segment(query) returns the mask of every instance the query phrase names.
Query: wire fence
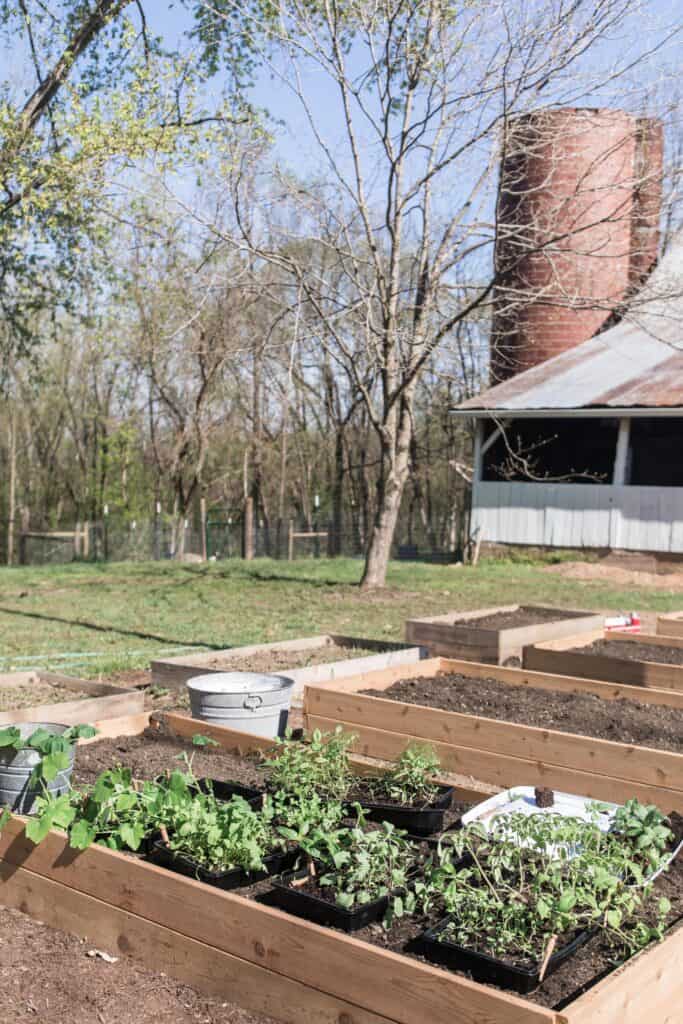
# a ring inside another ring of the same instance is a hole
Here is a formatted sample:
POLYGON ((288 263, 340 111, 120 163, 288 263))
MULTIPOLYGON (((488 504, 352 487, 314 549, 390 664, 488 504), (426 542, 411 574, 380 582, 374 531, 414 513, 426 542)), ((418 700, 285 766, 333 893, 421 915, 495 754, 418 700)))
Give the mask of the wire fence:
MULTIPOLYGON (((20 530, 15 523, 12 563, 28 565, 55 565, 78 561, 105 561, 202 560, 220 560, 245 557, 267 557, 282 560, 320 559, 339 556, 363 559, 367 542, 358 528, 335 530, 331 523, 321 522, 308 523, 290 519, 267 523, 255 519, 248 540, 245 535, 245 523, 241 517, 212 514, 204 524, 161 516, 139 519, 109 516, 95 522, 78 523, 53 529, 20 530)), ((443 563, 461 560, 463 544, 456 541, 451 529, 449 539, 428 537, 422 532, 408 531, 404 526, 399 528, 392 547, 392 559, 443 563)), ((8 522, 0 520, 0 564, 8 564, 8 522)))

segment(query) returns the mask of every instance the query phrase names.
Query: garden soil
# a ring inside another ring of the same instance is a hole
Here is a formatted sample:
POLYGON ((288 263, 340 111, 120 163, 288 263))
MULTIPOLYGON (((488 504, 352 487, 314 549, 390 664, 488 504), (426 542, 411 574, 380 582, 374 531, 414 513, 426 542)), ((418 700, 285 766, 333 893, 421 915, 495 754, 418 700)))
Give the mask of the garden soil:
MULTIPOLYGON (((16 910, 0 907, 0 1024, 132 1024, 276 1024, 272 1018, 245 1011, 234 1004, 206 996, 162 973, 144 969, 122 955, 112 965, 98 956, 88 957, 92 944, 47 926, 16 910)), ((117 950, 105 951, 111 955, 117 950)))
MULTIPOLYGON (((177 768, 184 768, 183 754, 192 759, 192 769, 196 777, 207 777, 222 781, 234 781, 249 786, 261 786, 265 780, 264 772, 259 768, 259 758, 239 755, 209 747, 199 747, 165 736, 152 727, 140 735, 100 740, 91 744, 80 745, 77 749, 73 780, 75 786, 93 783, 100 773, 118 764, 130 768, 134 776, 144 780, 153 779, 159 775, 177 768)), ((197 730, 201 733, 201 722, 197 730)))
POLYGON ((563 693, 506 684, 492 678, 477 679, 461 674, 451 673, 429 678, 419 677, 401 680, 385 690, 363 690, 367 695, 451 711, 631 744, 683 753, 683 711, 666 706, 643 704, 629 700, 607 700, 589 693, 563 693))
POLYGON ((636 641, 623 642, 616 640, 598 640, 586 647, 576 647, 576 652, 591 655, 600 655, 632 661, 642 661, 657 662, 670 665, 683 666, 683 648, 652 644, 636 641))
POLYGON ((555 609, 527 606, 521 606, 511 611, 501 611, 478 617, 454 622, 455 626, 461 625, 476 628, 482 628, 494 630, 503 630, 559 621, 578 617, 560 609, 555 609))

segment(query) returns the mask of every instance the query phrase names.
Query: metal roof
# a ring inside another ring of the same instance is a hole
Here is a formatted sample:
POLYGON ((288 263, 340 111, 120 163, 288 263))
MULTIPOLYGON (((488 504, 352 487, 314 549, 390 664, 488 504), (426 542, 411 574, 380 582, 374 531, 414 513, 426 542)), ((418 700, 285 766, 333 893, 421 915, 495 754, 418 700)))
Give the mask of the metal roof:
POLYGON ((623 319, 615 326, 572 349, 515 376, 462 403, 453 410, 455 414, 479 417, 511 413, 517 416, 578 414, 588 416, 600 415, 600 410, 619 411, 619 415, 683 415, 683 236, 682 232, 676 238, 659 265, 632 301, 623 319))

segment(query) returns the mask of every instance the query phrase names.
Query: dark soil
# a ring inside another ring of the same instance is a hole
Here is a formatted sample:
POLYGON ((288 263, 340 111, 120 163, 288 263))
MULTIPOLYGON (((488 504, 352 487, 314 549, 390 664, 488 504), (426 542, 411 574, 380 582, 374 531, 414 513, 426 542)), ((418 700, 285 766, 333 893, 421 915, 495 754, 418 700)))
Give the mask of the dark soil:
POLYGON ((683 648, 672 647, 636 642, 622 642, 614 640, 598 640, 588 646, 577 648, 576 653, 596 654, 619 658, 623 660, 657 662, 672 665, 683 665, 683 648))
POLYGON ((419 801, 415 803, 406 803, 385 793, 381 788, 373 786, 364 780, 353 786, 353 790, 348 794, 347 800, 351 803, 357 801, 362 804, 367 801, 389 807, 419 810, 430 808, 443 794, 437 792, 431 801, 419 801))
POLYGON ((463 625, 494 630, 501 630, 528 626, 578 617, 579 613, 573 613, 562 610, 531 606, 521 606, 512 611, 502 611, 479 617, 453 622, 456 626, 463 625))
MULTIPOLYGON (((272 1018, 248 1012, 219 998, 208 997, 162 973, 148 971, 122 955, 114 965, 87 955, 94 945, 44 925, 15 910, 0 907, 0 1024, 190 1024, 276 1024, 272 1018)), ((117 950, 105 950, 110 954, 118 955, 117 950)))
MULTIPOLYGON (((135 777, 145 780, 152 779, 169 770, 183 766, 181 759, 183 752, 192 758, 192 769, 196 777, 204 776, 222 781, 233 781, 249 786, 259 787, 265 784, 265 773, 259 768, 259 757, 241 756, 209 747, 196 747, 189 743, 163 736, 155 729, 149 728, 141 735, 100 740, 91 744, 82 745, 77 748, 73 780, 75 785, 93 783, 100 773, 117 765, 129 767, 135 777)), ((201 722, 197 730, 201 732, 201 722)))
POLYGON ((506 684, 492 678, 478 679, 455 673, 430 678, 420 677, 402 680, 383 691, 367 690, 361 692, 374 696, 506 721, 676 752, 683 752, 683 711, 666 706, 652 705, 623 699, 609 700, 586 693, 562 693, 506 684))

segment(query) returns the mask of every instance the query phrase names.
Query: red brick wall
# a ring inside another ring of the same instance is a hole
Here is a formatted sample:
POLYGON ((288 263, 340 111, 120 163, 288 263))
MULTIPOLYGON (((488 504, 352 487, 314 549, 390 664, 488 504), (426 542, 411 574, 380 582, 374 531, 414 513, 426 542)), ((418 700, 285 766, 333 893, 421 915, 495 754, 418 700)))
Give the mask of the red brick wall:
POLYGON ((635 283, 639 283, 656 259, 661 181, 662 137, 658 123, 634 118, 620 110, 564 109, 523 116, 513 123, 501 169, 501 187, 497 213, 496 268, 501 278, 495 294, 491 366, 492 384, 578 345, 595 334, 607 321, 635 283))

